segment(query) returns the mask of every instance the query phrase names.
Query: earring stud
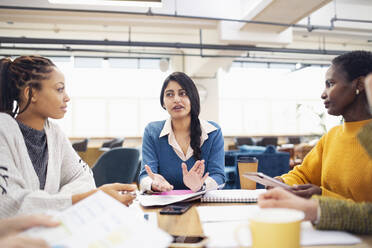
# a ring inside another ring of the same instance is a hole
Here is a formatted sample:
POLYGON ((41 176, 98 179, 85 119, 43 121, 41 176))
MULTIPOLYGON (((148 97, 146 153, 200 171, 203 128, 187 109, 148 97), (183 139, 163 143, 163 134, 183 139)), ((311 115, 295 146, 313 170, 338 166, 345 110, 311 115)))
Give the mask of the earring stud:
POLYGON ((356 95, 359 95, 359 89, 356 89, 356 95))

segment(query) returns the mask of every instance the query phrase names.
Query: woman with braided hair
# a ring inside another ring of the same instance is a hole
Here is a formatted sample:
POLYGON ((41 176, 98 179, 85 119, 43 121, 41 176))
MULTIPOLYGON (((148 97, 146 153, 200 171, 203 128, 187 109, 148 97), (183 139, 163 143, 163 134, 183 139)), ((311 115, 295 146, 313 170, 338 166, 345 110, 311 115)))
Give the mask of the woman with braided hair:
POLYGON ((130 204, 134 198, 128 194, 122 195, 119 191, 130 191, 135 190, 135 186, 119 184, 104 185, 97 189, 90 169, 80 158, 73 149, 69 141, 57 125, 48 119, 62 119, 67 110, 67 103, 70 99, 65 91, 65 80, 63 75, 49 59, 37 56, 22 56, 13 60, 6 58, 0 60, 0 181, 0 218, 21 214, 39 213, 48 210, 62 210, 92 194, 98 190, 102 190, 126 205, 130 204))
POLYGON ((170 114, 170 119, 162 121, 153 122, 147 125, 144 132, 142 150, 142 169, 140 175, 140 180, 141 190, 146 191, 168 191, 174 189, 190 189, 194 192, 204 188, 215 188, 225 183, 224 166, 224 143, 222 133, 220 128, 216 123, 199 119, 200 107, 200 101, 198 91, 192 79, 182 72, 174 72, 166 78, 161 89, 160 100, 161 106, 170 114))

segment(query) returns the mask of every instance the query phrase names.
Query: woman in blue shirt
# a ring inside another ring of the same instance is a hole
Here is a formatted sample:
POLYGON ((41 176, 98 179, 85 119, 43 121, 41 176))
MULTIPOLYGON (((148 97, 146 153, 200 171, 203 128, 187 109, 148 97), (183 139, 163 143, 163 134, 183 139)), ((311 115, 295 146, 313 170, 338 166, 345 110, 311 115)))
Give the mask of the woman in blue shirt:
POLYGON ((220 127, 215 122, 209 122, 199 119, 200 107, 200 101, 198 91, 192 79, 182 72, 174 72, 166 78, 161 90, 160 99, 161 106, 169 113, 170 119, 162 121, 152 122, 145 128, 143 139, 142 152, 142 169, 140 175, 140 183, 142 191, 168 191, 174 189, 190 189, 195 192, 203 188, 215 188, 225 183, 224 166, 224 143, 222 133, 220 127))

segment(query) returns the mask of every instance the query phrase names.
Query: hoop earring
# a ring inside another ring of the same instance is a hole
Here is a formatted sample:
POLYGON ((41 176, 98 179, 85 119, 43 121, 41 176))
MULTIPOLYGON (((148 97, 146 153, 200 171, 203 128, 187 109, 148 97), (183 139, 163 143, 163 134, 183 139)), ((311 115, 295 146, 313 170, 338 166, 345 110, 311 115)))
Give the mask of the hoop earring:
POLYGON ((359 95, 360 91, 359 93, 359 89, 356 89, 356 95, 359 95))

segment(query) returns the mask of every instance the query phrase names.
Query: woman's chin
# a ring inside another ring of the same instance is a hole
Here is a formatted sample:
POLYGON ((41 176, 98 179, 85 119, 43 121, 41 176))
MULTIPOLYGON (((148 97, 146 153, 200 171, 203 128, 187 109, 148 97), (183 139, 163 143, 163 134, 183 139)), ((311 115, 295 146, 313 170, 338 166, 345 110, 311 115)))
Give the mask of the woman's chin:
POLYGON ((50 116, 49 117, 49 118, 56 119, 62 119, 64 117, 65 113, 61 113, 59 114, 54 114, 50 116))

